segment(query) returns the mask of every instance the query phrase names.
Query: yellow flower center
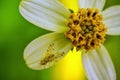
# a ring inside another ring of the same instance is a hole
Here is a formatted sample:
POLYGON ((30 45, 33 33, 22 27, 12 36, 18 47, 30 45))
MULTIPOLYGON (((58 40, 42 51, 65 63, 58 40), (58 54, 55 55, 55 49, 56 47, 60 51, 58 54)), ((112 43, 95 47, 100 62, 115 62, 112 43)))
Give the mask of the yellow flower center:
POLYGON ((73 13, 71 14, 67 23, 67 25, 69 28, 69 29, 66 33, 65 31, 65 36, 71 40, 74 48, 75 47, 78 49, 76 50, 86 49, 84 50, 88 51, 100 46, 100 44, 104 42, 107 29, 105 26, 105 24, 103 22, 103 18, 101 14, 100 14, 98 9, 91 8, 83 9, 85 8, 80 8, 77 13, 73 13))

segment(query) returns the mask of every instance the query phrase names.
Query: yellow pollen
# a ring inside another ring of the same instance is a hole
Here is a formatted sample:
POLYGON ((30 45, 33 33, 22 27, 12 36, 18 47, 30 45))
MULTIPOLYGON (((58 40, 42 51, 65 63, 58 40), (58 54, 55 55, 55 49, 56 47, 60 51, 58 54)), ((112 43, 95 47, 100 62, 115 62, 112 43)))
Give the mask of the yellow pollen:
POLYGON ((78 49, 76 50, 86 49, 84 50, 88 51, 100 46, 100 44, 104 42, 107 29, 105 26, 105 24, 103 22, 103 18, 101 14, 100 14, 98 9, 91 8, 83 9, 85 8, 80 8, 77 13, 73 13, 71 14, 67 23, 67 25, 69 28, 67 32, 65 32, 65 36, 71 40, 74 48, 75 47, 78 49))

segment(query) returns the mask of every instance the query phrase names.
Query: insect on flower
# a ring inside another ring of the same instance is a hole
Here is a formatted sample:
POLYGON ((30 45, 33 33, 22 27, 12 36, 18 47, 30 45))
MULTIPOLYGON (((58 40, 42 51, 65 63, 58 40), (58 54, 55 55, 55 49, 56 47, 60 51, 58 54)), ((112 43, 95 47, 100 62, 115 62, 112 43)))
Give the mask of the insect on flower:
POLYGON ((78 1, 79 5, 79 7, 78 11, 73 11, 68 9, 62 4, 57 0, 22 0, 19 7, 20 12, 23 17, 30 22, 37 26, 47 30, 53 31, 53 32, 39 37, 31 42, 25 49, 24 54, 24 59, 29 67, 33 69, 39 70, 43 69, 48 68, 65 56, 68 51, 75 47, 78 51, 82 51, 82 60, 85 71, 89 80, 114 80, 116 79, 116 75, 115 71, 114 66, 106 48, 103 45, 105 38, 106 35, 120 35, 120 6, 113 6, 109 8, 102 11, 103 8, 105 3, 105 0, 80 0, 78 1))

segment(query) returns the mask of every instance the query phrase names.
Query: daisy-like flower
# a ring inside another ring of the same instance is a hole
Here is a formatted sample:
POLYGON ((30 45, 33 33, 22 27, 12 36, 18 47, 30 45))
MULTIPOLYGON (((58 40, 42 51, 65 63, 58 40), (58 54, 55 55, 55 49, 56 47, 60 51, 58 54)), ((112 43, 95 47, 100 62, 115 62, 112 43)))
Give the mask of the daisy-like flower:
POLYGON ((86 74, 89 80, 116 80, 116 75, 114 67, 111 59, 106 49, 103 45, 105 38, 106 35, 120 35, 120 6, 113 6, 103 11, 102 10, 104 6, 105 2, 105 0, 79 0, 79 8, 77 12, 75 12, 64 7, 63 3, 62 5, 58 0, 22 0, 19 7, 20 11, 20 12, 24 18, 35 25, 40 27, 44 29, 52 31, 51 33, 41 36, 31 42, 25 49, 24 54, 24 58, 28 67, 32 68, 33 69, 39 70, 43 69, 48 68, 65 56, 67 52, 73 48, 74 47, 76 47, 77 51, 82 51, 82 60, 84 68, 86 72, 86 74))

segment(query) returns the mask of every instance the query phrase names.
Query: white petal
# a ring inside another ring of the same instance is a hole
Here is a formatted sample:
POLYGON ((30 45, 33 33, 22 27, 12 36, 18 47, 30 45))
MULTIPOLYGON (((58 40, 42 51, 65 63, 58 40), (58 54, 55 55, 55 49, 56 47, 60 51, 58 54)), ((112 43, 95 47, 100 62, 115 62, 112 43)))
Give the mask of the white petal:
POLYGON ((113 6, 107 9, 102 12, 104 18, 104 22, 106 26, 106 27, 110 28, 111 27, 119 27, 120 25, 120 6, 113 6))
POLYGON ((82 8, 96 8, 100 10, 102 10, 105 4, 105 1, 107 0, 79 0, 79 7, 82 8))
POLYGON ((107 34, 110 35, 120 35, 120 26, 118 27, 116 27, 108 28, 108 30, 107 34))
POLYGON ((34 40, 25 48, 24 54, 24 58, 26 62, 26 63, 30 68, 38 70, 47 68, 51 66, 57 61, 63 57, 72 47, 72 45, 69 40, 65 38, 64 34, 60 33, 51 33, 44 35, 34 40))
POLYGON ((111 59, 107 51, 103 45, 101 45, 101 48, 99 48, 91 52, 83 54, 83 65, 85 69, 87 76, 89 80, 116 80, 116 75, 114 67, 111 59))
POLYGON ((42 28, 53 31, 57 31, 60 32, 65 30, 66 29, 66 25, 65 22, 68 18, 69 17, 69 13, 70 13, 68 9, 63 6, 59 1, 55 0, 22 0, 19 8, 20 12, 24 18, 28 20, 30 22, 42 28))

